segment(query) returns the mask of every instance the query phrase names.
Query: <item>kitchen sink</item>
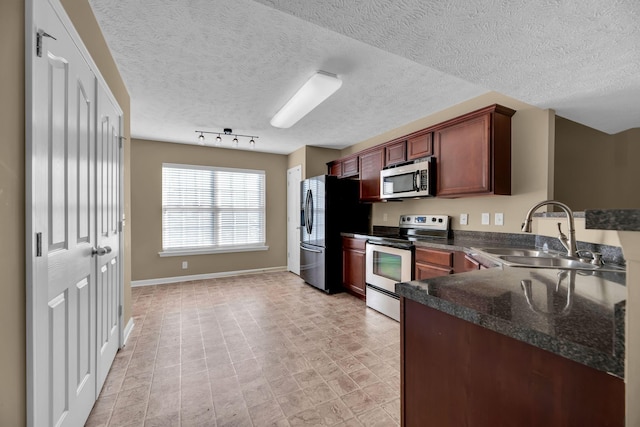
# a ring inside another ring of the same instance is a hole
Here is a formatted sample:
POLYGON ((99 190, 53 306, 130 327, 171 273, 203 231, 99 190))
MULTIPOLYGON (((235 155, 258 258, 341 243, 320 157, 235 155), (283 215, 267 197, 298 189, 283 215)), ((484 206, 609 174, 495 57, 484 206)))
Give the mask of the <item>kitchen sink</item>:
POLYGON ((558 256, 558 254, 531 249, 509 248, 480 248, 478 250, 487 254, 502 256, 532 257, 553 257, 558 256))
POLYGON ((547 268, 567 269, 597 271, 620 272, 624 272, 625 268, 620 266, 605 264, 600 265, 594 264, 575 258, 569 257, 564 254, 556 252, 544 251, 534 249, 512 248, 472 248, 479 253, 503 265, 514 267, 547 268))
POLYGON ((505 265, 517 266, 536 267, 559 268, 570 269, 593 270, 600 269, 600 266, 569 258, 548 256, 514 256, 504 255, 499 257, 505 265))

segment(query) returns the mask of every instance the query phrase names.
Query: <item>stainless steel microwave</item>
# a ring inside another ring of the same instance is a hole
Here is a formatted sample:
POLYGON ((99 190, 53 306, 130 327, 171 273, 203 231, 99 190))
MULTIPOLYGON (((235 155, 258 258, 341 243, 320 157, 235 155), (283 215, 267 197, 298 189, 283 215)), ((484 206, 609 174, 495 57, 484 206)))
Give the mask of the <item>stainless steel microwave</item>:
POLYGON ((380 172, 380 196, 382 199, 405 198, 428 197, 435 196, 435 160, 432 156, 426 159, 415 163, 407 164, 401 166, 384 169, 380 172))

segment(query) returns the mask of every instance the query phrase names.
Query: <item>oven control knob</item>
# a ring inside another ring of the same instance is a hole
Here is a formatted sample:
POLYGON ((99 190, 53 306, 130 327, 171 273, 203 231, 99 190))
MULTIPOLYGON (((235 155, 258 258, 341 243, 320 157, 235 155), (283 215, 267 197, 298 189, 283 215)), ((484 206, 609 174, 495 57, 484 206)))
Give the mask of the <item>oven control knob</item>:
POLYGON ((442 223, 443 221, 442 217, 441 219, 440 217, 438 220, 439 223, 442 223))
POLYGON ((406 221, 409 222, 411 221, 411 217, 406 217, 406 221))
POLYGON ((435 222, 436 220, 436 218, 434 217, 432 217, 432 222, 435 222))

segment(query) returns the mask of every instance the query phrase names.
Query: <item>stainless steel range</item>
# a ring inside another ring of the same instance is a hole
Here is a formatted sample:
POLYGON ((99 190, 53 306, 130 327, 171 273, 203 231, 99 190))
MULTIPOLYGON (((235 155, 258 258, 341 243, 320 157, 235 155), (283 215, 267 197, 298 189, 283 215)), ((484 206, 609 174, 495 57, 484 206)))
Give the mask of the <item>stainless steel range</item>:
POLYGON ((399 222, 399 235, 387 235, 367 241, 365 265, 366 273, 366 305, 398 321, 400 320, 400 311, 399 298, 395 291, 395 283, 413 280, 414 274, 414 241, 440 239, 446 239, 449 235, 449 217, 445 215, 424 215, 401 215, 399 222))

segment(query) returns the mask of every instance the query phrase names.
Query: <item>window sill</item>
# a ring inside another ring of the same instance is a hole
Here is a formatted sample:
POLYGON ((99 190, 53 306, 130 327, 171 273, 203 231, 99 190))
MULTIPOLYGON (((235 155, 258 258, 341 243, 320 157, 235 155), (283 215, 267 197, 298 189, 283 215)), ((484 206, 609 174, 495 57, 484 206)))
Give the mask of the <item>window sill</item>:
POLYGON ((161 257, 185 256, 194 255, 203 255, 210 254, 229 253, 246 252, 261 251, 265 251, 269 249, 269 246, 261 245, 254 246, 231 247, 227 248, 213 248, 191 249, 183 249, 162 251, 157 254, 161 257))

